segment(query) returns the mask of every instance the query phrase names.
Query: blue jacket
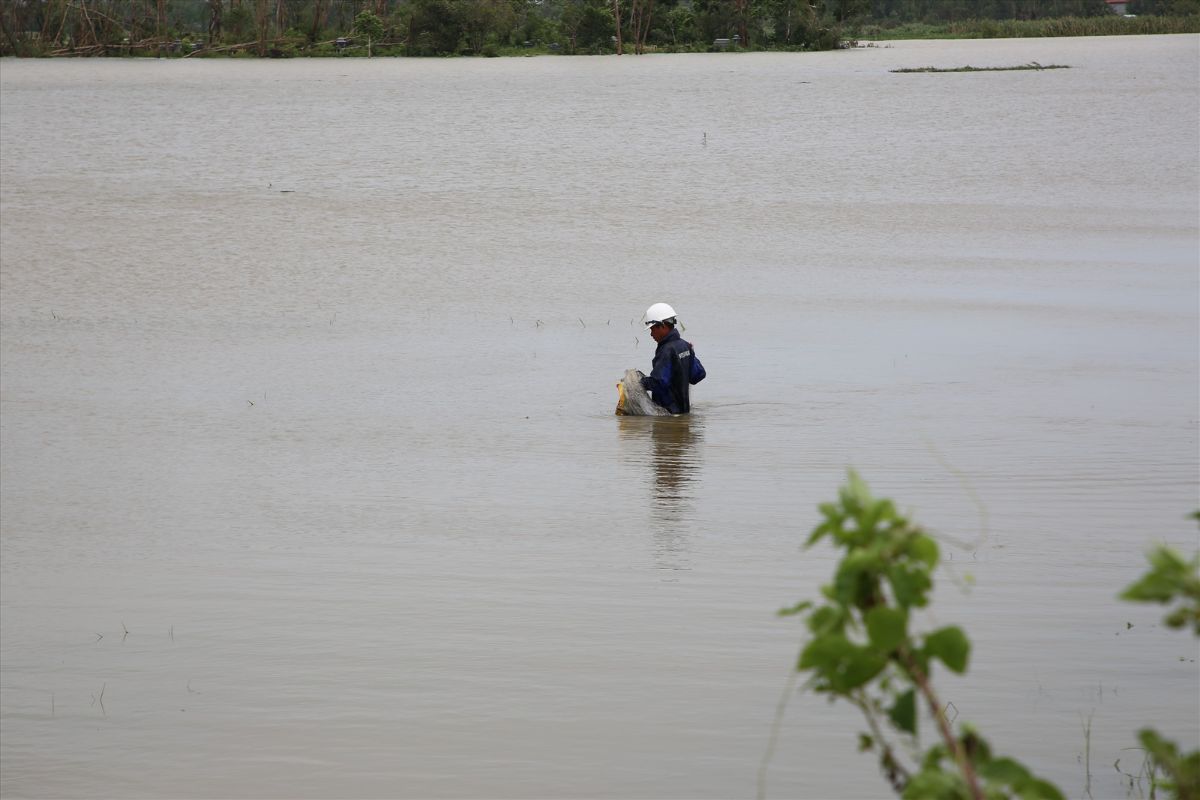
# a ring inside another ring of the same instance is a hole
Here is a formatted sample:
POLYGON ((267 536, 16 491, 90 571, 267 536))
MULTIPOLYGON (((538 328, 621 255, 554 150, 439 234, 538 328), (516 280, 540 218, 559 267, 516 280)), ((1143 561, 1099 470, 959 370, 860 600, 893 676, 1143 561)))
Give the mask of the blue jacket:
POLYGON ((706 372, 695 354, 691 344, 683 340, 677 330, 672 330, 657 346, 650 375, 642 378, 642 385, 649 391, 654 402, 666 408, 673 414, 688 413, 690 409, 689 385, 698 383, 706 377, 706 372))

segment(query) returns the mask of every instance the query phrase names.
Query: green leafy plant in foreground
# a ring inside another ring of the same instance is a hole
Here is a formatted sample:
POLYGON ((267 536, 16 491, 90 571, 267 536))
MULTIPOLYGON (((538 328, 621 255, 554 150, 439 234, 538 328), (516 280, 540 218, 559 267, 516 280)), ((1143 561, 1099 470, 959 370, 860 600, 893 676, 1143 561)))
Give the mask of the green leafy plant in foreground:
MULTIPOLYGON (((1200 554, 1188 561, 1169 548, 1160 545, 1147 555, 1151 569, 1122 592, 1121 599, 1136 602, 1155 602, 1173 607, 1164 619, 1166 625, 1174 630, 1190 626, 1194 635, 1200 636, 1200 554)), ((1138 740, 1155 769, 1151 771, 1152 783, 1180 800, 1200 800, 1200 750, 1182 754, 1177 745, 1149 727, 1138 731, 1138 740), (1162 770, 1166 780, 1156 781, 1154 776, 1156 770, 1162 770)), ((1193 518, 1200 522, 1200 512, 1194 512, 1193 518)))
MULTIPOLYGON (((1163 620, 1169 628, 1178 629, 1190 625, 1194 635, 1200 636, 1200 555, 1188 561, 1169 548, 1160 546, 1151 551, 1147 557, 1152 569, 1120 594, 1121 599, 1134 602, 1156 602, 1166 605, 1178 603, 1163 620)), ((1200 521, 1200 511, 1192 515, 1200 521)))
POLYGON ((869 730, 860 734, 860 749, 878 753, 880 765, 891 786, 904 798, 1009 798, 1060 800, 1063 793, 1012 758, 997 756, 977 732, 963 725, 956 733, 930 680, 937 663, 957 674, 967 671, 971 643, 961 627, 949 626, 918 634, 910 628, 912 613, 928 604, 940 555, 938 542, 897 511, 891 500, 873 498, 866 484, 852 471, 836 502, 820 505, 823 520, 808 537, 807 548, 827 539, 844 552, 831 584, 821 588, 822 600, 802 602, 779 613, 802 616, 812 637, 800 653, 798 670, 809 675, 808 687, 817 692, 850 702, 863 712, 869 730), (918 745, 918 707, 926 707, 936 726, 941 741, 922 753, 918 745), (920 754, 913 766, 902 761, 899 747, 920 754))
MULTIPOLYGON (((877 752, 884 776, 902 798, 950 800, 1062 800, 1064 793, 1014 759, 996 755, 978 732, 963 724, 956 733, 930 680, 937 663, 957 674, 966 672, 970 655, 970 641, 962 629, 953 625, 916 634, 910 625, 913 612, 928 605, 940 554, 938 542, 898 511, 890 500, 875 498, 857 474, 852 471, 836 502, 819 506, 823 519, 807 540, 806 548, 827 539, 844 553, 835 570, 833 582, 821 588, 822 599, 804 601, 779 613, 803 617, 811 636, 798 658, 797 671, 808 676, 807 688, 854 704, 864 715, 868 729, 859 736, 860 750, 877 752), (924 706, 937 727, 940 742, 922 752, 918 744, 918 708, 924 706), (897 753, 918 753, 910 766, 897 753)), ((1164 621, 1171 628, 1191 627, 1200 636, 1200 556, 1188 562, 1167 548, 1158 548, 1149 555, 1151 570, 1122 593, 1122 600, 1176 604, 1164 621)), ((1152 729, 1143 729, 1137 736, 1153 767, 1151 798, 1158 787, 1180 800, 1200 800, 1200 750, 1186 755, 1152 729), (1167 779, 1155 780, 1154 770, 1161 770, 1167 779)))

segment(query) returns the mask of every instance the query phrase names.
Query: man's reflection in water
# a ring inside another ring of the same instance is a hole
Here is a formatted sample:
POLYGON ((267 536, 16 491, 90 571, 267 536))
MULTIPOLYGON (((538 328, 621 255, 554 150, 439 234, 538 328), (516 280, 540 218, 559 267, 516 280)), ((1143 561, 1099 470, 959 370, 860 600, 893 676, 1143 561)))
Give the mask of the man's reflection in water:
POLYGON ((669 417, 618 417, 622 439, 649 442, 645 457, 651 469, 652 483, 650 487, 652 528, 656 560, 660 569, 675 570, 690 570, 687 557, 687 541, 690 533, 691 513, 696 494, 700 459, 700 445, 703 435, 703 421, 694 414, 669 417))

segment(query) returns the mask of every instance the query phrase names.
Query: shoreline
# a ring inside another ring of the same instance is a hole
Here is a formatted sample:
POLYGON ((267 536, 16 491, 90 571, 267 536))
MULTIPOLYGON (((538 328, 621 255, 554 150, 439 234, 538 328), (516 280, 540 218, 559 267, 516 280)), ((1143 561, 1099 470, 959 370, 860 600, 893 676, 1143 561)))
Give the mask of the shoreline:
MULTIPOLYGON (((197 35, 184 35, 178 38, 149 39, 134 43, 98 43, 77 47, 67 45, 45 46, 40 39, 8 38, 0 49, 0 57, 29 58, 405 58, 521 58, 540 56, 588 56, 619 55, 612 47, 568 52, 555 43, 497 47, 484 52, 410 53, 410 46, 402 42, 362 43, 348 36, 313 43, 296 36, 213 45, 197 35)), ((1200 14, 1180 17, 1149 16, 1065 17, 1035 20, 970 20, 940 24, 908 23, 889 25, 885 23, 863 23, 852 26, 825 29, 828 46, 748 47, 717 45, 646 46, 642 54, 626 50, 625 56, 670 54, 776 52, 802 53, 864 48, 897 41, 1034 38, 1143 35, 1200 34, 1200 14)))

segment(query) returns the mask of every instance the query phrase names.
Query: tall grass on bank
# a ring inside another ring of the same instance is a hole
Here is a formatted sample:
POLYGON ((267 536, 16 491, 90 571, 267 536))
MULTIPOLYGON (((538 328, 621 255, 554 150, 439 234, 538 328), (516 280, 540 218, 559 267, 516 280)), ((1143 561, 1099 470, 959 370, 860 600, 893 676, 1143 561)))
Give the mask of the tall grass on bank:
POLYGON ((895 26, 865 24, 855 33, 859 39, 876 40, 932 39, 1022 38, 1200 33, 1200 15, 1177 17, 1151 16, 1127 17, 1113 15, 1087 18, 1072 17, 1032 20, 968 20, 939 24, 910 23, 895 26))

